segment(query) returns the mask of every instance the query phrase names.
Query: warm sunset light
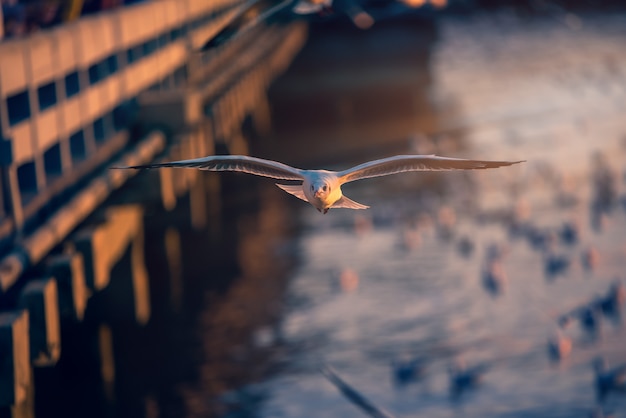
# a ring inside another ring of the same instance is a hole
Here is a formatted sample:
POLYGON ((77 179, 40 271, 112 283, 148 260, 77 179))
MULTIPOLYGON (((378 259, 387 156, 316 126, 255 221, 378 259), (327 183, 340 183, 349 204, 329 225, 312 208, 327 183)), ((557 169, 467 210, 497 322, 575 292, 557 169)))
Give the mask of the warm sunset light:
POLYGON ((616 0, 60 0, 0 0, 0 418, 123 418, 548 417, 620 417, 626 409, 626 118, 626 5, 616 0))

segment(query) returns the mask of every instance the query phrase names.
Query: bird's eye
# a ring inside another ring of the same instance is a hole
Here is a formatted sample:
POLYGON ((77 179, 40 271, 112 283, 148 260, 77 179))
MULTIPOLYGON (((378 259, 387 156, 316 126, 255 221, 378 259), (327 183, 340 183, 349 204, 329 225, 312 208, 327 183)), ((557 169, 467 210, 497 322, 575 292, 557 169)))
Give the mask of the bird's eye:
POLYGON ((323 187, 323 191, 327 191, 327 185, 324 185, 323 187))
POLYGON ((311 191, 314 191, 314 187, 315 186, 311 185, 311 191))

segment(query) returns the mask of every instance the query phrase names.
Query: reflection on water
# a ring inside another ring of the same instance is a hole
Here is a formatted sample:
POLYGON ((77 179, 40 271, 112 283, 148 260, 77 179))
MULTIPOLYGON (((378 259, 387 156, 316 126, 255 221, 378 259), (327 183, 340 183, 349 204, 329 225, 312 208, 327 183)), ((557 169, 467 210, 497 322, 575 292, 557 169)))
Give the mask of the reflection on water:
MULTIPOLYGON (((433 71, 431 93, 439 107, 438 126, 416 124, 415 130, 449 133, 437 136, 431 147, 440 153, 486 158, 529 159, 526 165, 475 173, 447 173, 428 183, 420 174, 366 181, 345 188, 350 197, 370 205, 371 226, 362 233, 360 213, 336 211, 325 217, 312 216, 305 206, 296 208, 304 228, 298 236, 299 263, 290 280, 287 297, 291 307, 283 318, 283 337, 288 344, 308 347, 289 356, 286 368, 254 388, 267 396, 259 415, 272 417, 348 416, 359 413, 319 374, 319 367, 329 363, 376 404, 400 416, 585 416, 597 406, 592 360, 601 354, 615 366, 626 361, 626 334, 621 323, 600 306, 609 303, 612 280, 625 281, 626 217, 618 204, 623 188, 625 122, 620 116, 626 97, 626 57, 623 50, 623 17, 590 19, 579 32, 544 21, 522 23, 504 15, 467 21, 447 20, 440 23, 440 38, 428 64, 433 71), (453 400, 449 393, 463 378, 450 376, 448 368, 460 359, 483 372, 483 383, 453 400), (419 359, 423 376, 407 385, 396 385, 394 367, 403 359, 419 359), (338 270, 358 278, 358 287, 346 292, 336 283, 338 270), (565 315, 572 318, 567 327, 558 320, 565 315), (558 350, 557 361, 550 360, 552 349, 558 350)), ((613 392, 600 408, 624 417, 626 398, 613 392)), ((393 137, 379 137, 378 154, 397 151, 393 137)), ((405 142, 407 153, 425 138, 405 142)), ((623 314, 623 300, 617 311, 623 314)))
MULTIPOLYGON (((356 416, 360 413, 319 372, 328 364, 374 403, 398 416, 586 416, 596 405, 592 359, 601 354, 614 366, 626 361, 623 292, 616 283, 626 283, 626 226, 624 178, 626 125, 622 117, 626 96, 625 18, 621 16, 584 18, 579 31, 547 20, 519 22, 506 14, 461 20, 446 18, 437 24, 415 21, 380 23, 367 32, 330 24, 312 29, 312 39, 287 75, 272 90, 276 134, 271 141, 251 145, 256 154, 305 167, 346 167, 372 157, 415 152, 494 159, 528 159, 526 164, 501 169, 459 173, 416 173, 357 182, 344 187, 347 196, 372 207, 367 212, 332 210, 324 216, 261 178, 222 174, 220 225, 200 233, 191 228, 187 201, 168 214, 147 204, 145 224, 147 261, 154 314, 145 329, 118 323, 110 326, 116 363, 115 394, 118 415, 157 417, 253 416, 266 417, 356 416), (462 383, 462 371, 480 370, 483 382, 473 386, 462 383), (465 362, 467 369, 451 367, 465 362)), ((626 397, 609 392, 601 409, 625 417, 626 397)))

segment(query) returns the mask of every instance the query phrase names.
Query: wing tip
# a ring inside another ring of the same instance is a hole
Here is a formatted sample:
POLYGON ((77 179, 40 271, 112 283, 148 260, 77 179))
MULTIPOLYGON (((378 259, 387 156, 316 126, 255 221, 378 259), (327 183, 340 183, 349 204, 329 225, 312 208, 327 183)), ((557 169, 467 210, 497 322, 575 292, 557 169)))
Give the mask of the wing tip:
POLYGON ((479 162, 479 164, 476 168, 486 169, 489 168, 494 168, 510 166, 526 162, 526 160, 519 160, 517 161, 483 161, 479 162))
POLYGON ((523 163, 528 161, 524 160, 519 160, 517 161, 507 161, 506 164, 508 166, 516 164, 518 164, 523 163))
POLYGON ((140 166, 112 166, 108 168, 110 169, 142 169, 151 168, 148 166, 138 165, 140 166))

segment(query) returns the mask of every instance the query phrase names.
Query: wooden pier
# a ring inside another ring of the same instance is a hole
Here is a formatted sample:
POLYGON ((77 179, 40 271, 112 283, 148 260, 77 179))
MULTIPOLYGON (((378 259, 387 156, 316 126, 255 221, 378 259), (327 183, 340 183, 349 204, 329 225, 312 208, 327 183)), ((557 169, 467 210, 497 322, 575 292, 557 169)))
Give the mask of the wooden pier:
MULTIPOLYGON (((140 326, 149 322, 151 312, 149 279, 144 258, 144 215, 141 202, 147 195, 157 199, 165 210, 173 210, 181 196, 188 196, 190 224, 201 229, 212 222, 219 199, 207 199, 207 189, 219 195, 219 184, 215 178, 203 178, 190 170, 166 170, 141 174, 159 187, 146 187, 142 196, 124 192, 123 186, 137 171, 109 170, 108 166, 142 164, 158 159, 194 158, 214 153, 217 145, 233 153, 247 153, 248 144, 241 127, 250 120, 258 133, 268 133, 270 121, 266 93, 271 82, 286 69, 307 38, 306 24, 263 25, 212 50, 199 53, 199 47, 229 22, 245 4, 236 0, 159 0, 116 9, 17 40, 0 40, 0 309, 0 414, 16 417, 34 417, 37 394, 33 369, 54 366, 63 355, 63 328, 68 324, 81 324, 92 305, 105 319, 96 336, 102 383, 109 392, 115 381, 111 333, 106 323, 129 319, 140 326)), ((171 268, 181 261, 175 231, 169 231, 166 239, 171 268)))

